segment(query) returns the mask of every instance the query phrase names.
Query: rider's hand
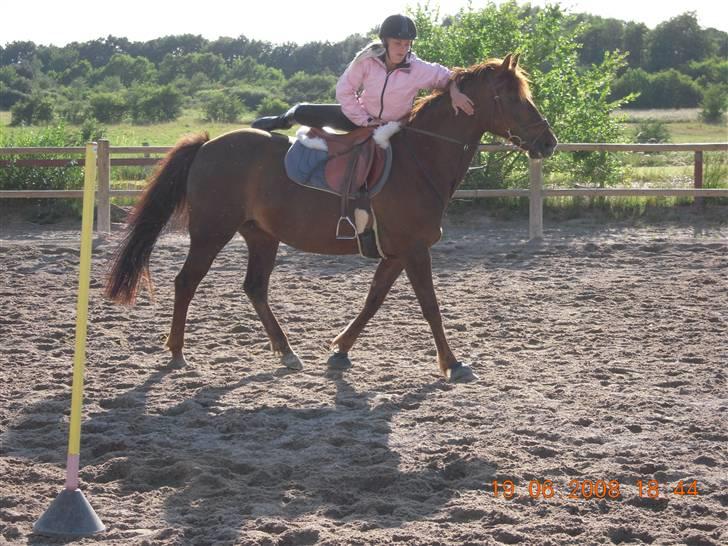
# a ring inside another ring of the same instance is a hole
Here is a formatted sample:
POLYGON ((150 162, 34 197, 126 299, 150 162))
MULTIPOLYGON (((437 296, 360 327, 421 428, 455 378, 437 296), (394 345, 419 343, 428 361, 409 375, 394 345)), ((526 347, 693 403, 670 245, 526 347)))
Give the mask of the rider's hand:
POLYGON ((468 115, 473 115, 475 110, 472 100, 466 95, 459 90, 455 82, 452 82, 449 89, 451 98, 451 103, 456 115, 458 114, 458 111, 462 111, 468 115))

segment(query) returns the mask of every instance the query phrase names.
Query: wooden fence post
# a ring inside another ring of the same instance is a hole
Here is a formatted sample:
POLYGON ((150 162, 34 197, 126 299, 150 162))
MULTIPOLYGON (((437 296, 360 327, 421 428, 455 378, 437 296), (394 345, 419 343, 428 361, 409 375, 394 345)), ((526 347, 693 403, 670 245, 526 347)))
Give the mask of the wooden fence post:
POLYGON ((533 159, 529 158, 529 175, 530 181, 529 212, 529 237, 531 241, 535 241, 543 239, 543 180, 542 159, 533 159))
POLYGON ((110 148, 109 141, 101 138, 98 142, 97 162, 98 176, 97 199, 97 232, 106 233, 111 232, 110 197, 110 148))

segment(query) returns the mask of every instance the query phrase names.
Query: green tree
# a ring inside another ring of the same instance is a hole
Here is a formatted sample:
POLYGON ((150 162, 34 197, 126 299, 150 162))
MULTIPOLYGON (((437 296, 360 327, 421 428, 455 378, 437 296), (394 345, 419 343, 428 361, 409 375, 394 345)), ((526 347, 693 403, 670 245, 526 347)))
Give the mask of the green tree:
POLYGON ((171 121, 175 120, 181 114, 182 100, 182 94, 170 85, 165 86, 140 86, 132 88, 129 92, 128 99, 129 110, 135 123, 144 124, 149 123, 171 121))
POLYGON ((29 125, 35 125, 46 124, 52 121, 54 112, 54 108, 53 103, 47 95, 35 94, 28 97, 26 97, 17 102, 11 109, 11 125, 15 126, 24 124, 29 125))
POLYGON ((702 109, 700 115, 702 120, 708 123, 719 123, 725 120, 725 113, 728 109, 728 84, 715 84, 708 86, 702 98, 701 105, 702 109))
POLYGON ((280 88, 285 81, 284 73, 278 68, 274 68, 256 62, 252 57, 246 57, 235 59, 228 72, 227 82, 240 81, 252 85, 280 88))
POLYGON ((116 93, 96 93, 90 97, 91 110, 95 119, 103 123, 120 123, 127 110, 127 105, 124 97, 116 93))
POLYGON ((695 12, 687 12, 658 25, 649 35, 647 50, 647 69, 654 72, 683 65, 693 60, 698 60, 710 54, 710 43, 707 36, 699 26, 695 12))
POLYGON ((106 65, 99 70, 96 77, 99 81, 109 77, 118 77, 124 86, 128 87, 135 83, 145 83, 153 81, 156 77, 156 70, 154 66, 148 59, 141 57, 136 57, 126 54, 114 54, 106 65))
POLYGON ((188 79, 199 73, 203 74, 213 81, 218 81, 222 79, 226 71, 224 59, 218 55, 213 53, 187 53, 189 54, 176 55, 170 54, 166 55, 159 68, 159 81, 162 83, 169 83, 179 77, 188 79))
POLYGON ((203 95, 203 109, 205 113, 205 118, 207 121, 232 123, 237 121, 242 111, 242 106, 238 99, 228 91, 221 91, 216 91, 208 92, 203 95))
POLYGON ((334 100, 336 80, 335 76, 327 75, 312 75, 301 72, 296 72, 285 84, 283 88, 284 94, 286 101, 292 104, 300 102, 330 102, 334 100))
MULTIPOLYGON (((502 57, 509 52, 520 52, 523 66, 530 70, 535 101, 562 142, 614 142, 620 135, 619 125, 609 114, 623 102, 609 100, 610 87, 617 71, 625 65, 624 54, 607 54, 599 64, 585 70, 578 67, 579 44, 577 38, 582 29, 556 5, 537 10, 520 6, 512 0, 498 6, 490 4, 480 10, 469 6, 448 21, 447 25, 437 24, 437 14, 428 7, 420 7, 413 13, 421 37, 414 43, 420 57, 450 66, 468 66, 491 57, 502 57)), ((549 161, 550 165, 600 183, 618 180, 619 165, 613 154, 587 154, 560 154, 549 161)), ((525 156, 515 162, 512 177, 519 177, 525 173, 527 166, 525 156)))

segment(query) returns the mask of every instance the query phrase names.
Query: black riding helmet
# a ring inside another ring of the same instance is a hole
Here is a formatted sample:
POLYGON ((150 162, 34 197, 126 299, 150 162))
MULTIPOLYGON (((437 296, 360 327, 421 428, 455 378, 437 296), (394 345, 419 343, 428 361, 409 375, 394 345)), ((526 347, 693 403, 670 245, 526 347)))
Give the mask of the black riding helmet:
POLYGON ((387 38, 410 40, 415 40, 417 33, 415 22, 410 18, 400 14, 388 16, 381 25, 379 31, 379 37, 383 42, 387 38))

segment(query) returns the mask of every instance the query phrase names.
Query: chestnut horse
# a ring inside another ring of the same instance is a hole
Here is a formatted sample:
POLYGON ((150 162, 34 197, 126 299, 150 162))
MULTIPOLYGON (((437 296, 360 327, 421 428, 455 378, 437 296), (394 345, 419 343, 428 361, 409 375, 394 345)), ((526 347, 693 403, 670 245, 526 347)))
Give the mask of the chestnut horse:
MULTIPOLYGON (((184 138, 165 156, 130 218, 128 230, 111 267, 105 295, 118 303, 133 303, 141 277, 149 279, 148 265, 153 246, 174 212, 187 212, 190 240, 188 256, 175 281, 175 299, 171 330, 166 343, 173 356, 169 366, 184 367, 183 342, 187 310, 198 286, 218 253, 237 232, 244 237, 249 251, 244 287, 283 365, 300 370, 302 365, 268 304, 269 281, 280 242, 307 252, 333 255, 358 254, 356 241, 335 239, 340 200, 336 196, 297 185, 286 176, 283 158, 290 145, 287 137, 253 129, 241 129, 210 140, 206 134, 184 138)), ((341 369, 351 366, 348 353, 402 271, 406 272, 434 338, 440 372, 450 381, 466 381, 475 378, 471 368, 458 362, 446 340, 432 279, 430 247, 441 238, 441 221, 450 198, 465 175, 485 131, 504 137, 528 152, 532 159, 551 156, 558 141, 533 102, 525 74, 518 65, 518 58, 508 55, 504 60, 492 59, 466 69, 456 69, 452 77, 473 102, 476 110, 472 116, 454 113, 447 91, 439 91, 417 103, 408 123, 390 139, 394 154, 389 181, 372 200, 380 235, 380 247, 387 258, 380 260, 362 310, 333 341, 329 366, 341 369)))

